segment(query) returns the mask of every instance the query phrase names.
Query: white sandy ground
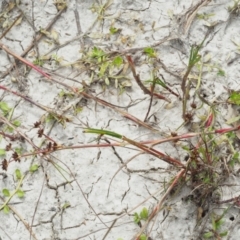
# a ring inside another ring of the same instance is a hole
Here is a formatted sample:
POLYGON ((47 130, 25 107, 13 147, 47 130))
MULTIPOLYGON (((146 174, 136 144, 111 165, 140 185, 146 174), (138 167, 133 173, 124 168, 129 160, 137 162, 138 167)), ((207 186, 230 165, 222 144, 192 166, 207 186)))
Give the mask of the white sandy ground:
MULTIPOLYGON (((22 158, 20 163, 10 162, 7 172, 0 170, 0 190, 6 188, 13 192, 17 185, 14 173, 17 168, 27 174, 21 188, 26 192, 23 199, 14 196, 8 205, 15 209, 8 214, 0 211, 0 239, 26 240, 30 238, 29 225, 37 240, 103 239, 113 220, 119 218, 105 239, 119 239, 130 240, 140 229, 133 221, 133 213, 138 212, 145 206, 150 212, 164 193, 165 185, 176 174, 176 170, 161 160, 148 155, 140 155, 128 164, 128 170, 124 169, 112 181, 109 196, 107 194, 110 182, 114 174, 121 165, 138 152, 133 148, 116 147, 110 148, 91 148, 59 151, 50 155, 50 159, 62 167, 62 176, 55 166, 40 156, 22 158), (42 165, 33 175, 27 172, 32 163, 42 165), (143 204, 139 205, 154 192, 158 192, 143 204), (81 192, 80 187, 92 207, 88 205, 81 192), (139 207, 130 213, 124 214, 138 205, 139 207), (73 173, 78 181, 74 181, 69 171, 73 173), (71 204, 67 209, 62 208, 65 203, 71 204), (73 181, 69 185, 66 180, 73 181)), ((113 0, 111 5, 106 11, 106 18, 98 20, 95 26, 91 26, 98 16, 90 10, 92 6, 104 5, 105 1, 69 0, 67 9, 59 18, 51 29, 58 33, 60 45, 79 35, 73 10, 78 10, 82 33, 88 33, 84 37, 52 52, 65 59, 61 62, 64 67, 59 67, 50 61, 44 64, 44 69, 90 84, 90 76, 81 70, 81 64, 69 65, 81 58, 81 46, 87 49, 95 45, 107 51, 120 50, 136 47, 147 47, 170 35, 181 40, 172 40, 156 47, 157 55, 170 71, 181 77, 184 73, 192 44, 199 44, 203 39, 207 30, 206 24, 217 22, 208 39, 209 43, 201 50, 201 54, 211 56, 210 64, 215 64, 225 71, 225 76, 218 76, 216 68, 209 72, 206 67, 203 73, 201 91, 209 102, 219 101, 225 103, 228 97, 228 89, 239 90, 240 69, 237 48, 232 39, 240 44, 239 17, 234 17, 228 26, 225 22, 229 18, 228 6, 234 3, 227 0, 211 1, 207 6, 202 8, 198 13, 215 14, 206 21, 195 19, 187 35, 180 31, 178 18, 196 1, 113 0), (115 28, 121 28, 121 33, 109 35, 109 28, 112 23, 115 28)), ((158 139, 178 128, 182 123, 181 100, 160 89, 172 101, 171 108, 167 102, 154 98, 148 122, 161 133, 156 133, 137 125, 111 109, 100 105, 91 100, 67 98, 64 102, 58 95, 63 86, 50 83, 33 70, 24 76, 26 69, 23 65, 1 80, 1 84, 28 96, 43 105, 60 110, 77 102, 84 109, 75 117, 72 110, 65 114, 73 117, 65 127, 57 123, 50 132, 51 123, 46 123, 44 131, 59 144, 66 145, 95 144, 97 135, 83 134, 83 127, 102 128, 117 132, 135 140, 147 140, 158 139)), ((186 188, 169 198, 157 218, 150 235, 152 240, 191 240, 202 239, 202 233, 212 226, 208 215, 197 224, 197 208, 194 203, 181 200, 188 196, 191 190, 186 188)), ((148 109, 150 97, 144 94, 134 80, 130 73, 131 86, 120 96, 112 83, 104 92, 99 84, 92 85, 93 95, 119 106, 125 106, 136 103, 133 107, 128 108, 128 112, 143 121, 148 109)), ((37 30, 44 28, 58 12, 52 0, 39 0, 35 1, 21 0, 20 7, 37 30)), ((29 137, 38 146, 41 141, 37 135, 37 130, 32 128, 33 124, 43 118, 44 111, 25 101, 21 101, 14 111, 14 117, 19 119, 22 124, 18 129, 29 137)), ((33 41, 34 31, 24 17, 19 24, 13 27, 0 41, 19 56, 33 41)), ((224 239, 236 240, 240 238, 239 211, 238 206, 232 206, 224 217, 223 230, 229 230, 229 234, 224 239)), ((220 188, 221 199, 228 199, 239 194, 239 176, 233 172, 226 179, 226 185, 220 188)), ((151 65, 147 63, 147 58, 140 50, 131 54, 137 65, 137 70, 142 80, 149 80, 151 65)), ((169 143, 160 145, 158 149, 184 162, 185 152, 178 146, 169 143)), ((231 118, 230 107, 223 103, 218 109, 217 127, 225 127, 227 119, 231 118)), ((157 61, 156 64, 173 90, 181 94, 181 80, 164 71, 157 61)), ((0 72, 4 72, 14 63, 14 59, 0 49, 0 72)), ((44 37, 38 43, 39 56, 42 56, 56 46, 52 41, 44 37)), ((193 131, 200 121, 199 116, 207 114, 209 106, 205 105, 194 118, 191 128, 179 128, 178 133, 193 131)), ((0 91, 2 100, 12 107, 19 101, 19 97, 0 91)), ((209 211, 221 214, 228 205, 217 205, 211 204, 209 211)), ((13 147, 22 147, 25 153, 33 148, 26 142, 12 142, 13 147)), ((6 16, 10 21, 20 14, 19 10, 15 9, 6 16)), ((74 87, 82 87, 77 83, 64 78, 60 80, 74 87)), ((26 57, 31 62, 38 55, 32 50, 26 57)), ((0 148, 4 148, 8 142, 2 138, 0 148)), ((11 152, 5 158, 11 160, 11 152)), ((0 6, 3 12, 4 1, 0 6)), ((224 156, 225 150, 220 148, 224 156)))

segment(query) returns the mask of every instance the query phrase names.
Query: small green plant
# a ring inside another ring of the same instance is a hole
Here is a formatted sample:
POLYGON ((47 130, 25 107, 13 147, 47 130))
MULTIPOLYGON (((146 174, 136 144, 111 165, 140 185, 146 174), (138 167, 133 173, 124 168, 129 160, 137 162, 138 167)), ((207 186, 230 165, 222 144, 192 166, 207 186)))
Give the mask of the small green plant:
POLYGON ((154 49, 150 47, 146 47, 148 48, 144 48, 144 53, 150 58, 156 58, 157 55, 154 49))
POLYGON ((116 28, 111 26, 109 29, 110 34, 112 35, 116 34, 120 32, 120 29, 116 28))
POLYGON ((144 207, 140 213, 139 215, 136 211, 134 214, 134 221, 137 225, 138 224, 143 220, 146 221, 148 218, 149 214, 147 208, 144 207))
POLYGON ((240 105, 240 93, 235 91, 232 91, 230 94, 228 101, 229 103, 237 105, 240 105))
POLYGON ((33 62, 33 64, 41 67, 44 65, 45 61, 44 60, 40 58, 36 58, 33 62))
POLYGON ((229 231, 221 231, 222 226, 224 222, 223 218, 228 209, 226 209, 221 216, 218 216, 213 213, 211 217, 212 223, 212 227, 208 232, 204 233, 203 237, 206 239, 212 238, 213 239, 221 239, 221 237, 227 236, 228 232, 229 231))

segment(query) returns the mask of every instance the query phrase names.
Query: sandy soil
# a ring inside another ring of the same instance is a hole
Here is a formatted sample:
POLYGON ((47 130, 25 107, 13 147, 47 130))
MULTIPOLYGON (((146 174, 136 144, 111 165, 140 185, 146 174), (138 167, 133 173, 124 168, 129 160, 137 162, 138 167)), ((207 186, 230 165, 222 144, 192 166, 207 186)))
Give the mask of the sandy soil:
MULTIPOLYGON (((140 213, 144 207, 151 213, 162 199, 167 188, 180 169, 155 156, 145 154, 135 147, 112 137, 83 133, 84 128, 104 129, 115 132, 135 141, 151 141, 168 137, 174 132, 181 134, 199 131, 213 108, 216 112, 214 128, 232 127, 237 121, 229 121, 238 115, 238 108, 227 102, 231 90, 239 90, 239 56, 240 52, 239 5, 235 13, 227 8, 234 5, 234 1, 221 0, 216 1, 112 0, 70 0, 65 2, 60 0, 16 1, 5 1, 0 2, 0 44, 1 101, 1 131, 0 154, 2 165, 0 172, 0 239, 24 240, 29 239, 48 240, 92 239, 133 240, 141 229, 134 221, 134 212, 140 213), (186 71, 191 47, 201 43, 206 38, 200 51, 202 63, 193 68, 187 80, 192 83, 187 108, 193 101, 197 106, 190 123, 185 124, 182 115, 182 80, 186 71), (153 73, 159 78, 164 80, 175 95, 160 86, 156 86, 155 92, 164 96, 165 100, 145 94, 133 76, 125 55, 131 56, 141 80, 146 86, 153 73), (45 77, 17 59, 19 55, 38 66, 51 77, 45 77), (116 57, 123 62, 120 67, 115 66, 107 74, 101 61, 111 63, 116 57), (154 50, 155 57, 151 58, 144 51, 147 47, 154 50), (139 119, 138 122, 130 120, 126 113, 139 119), (11 151, 5 150, 11 143, 11 151), (33 128, 38 121, 39 127, 33 128), (106 147, 111 143, 119 144, 106 147), (52 22, 52 26, 44 30, 52 22)), ((204 234, 213 230, 212 220, 224 213, 222 227, 214 230, 219 233, 228 231, 226 236, 208 238, 213 239, 239 239, 239 206, 233 202, 215 205, 212 197, 204 207, 196 204, 195 190, 190 183, 185 186, 178 185, 166 198, 159 212, 144 230, 144 234, 153 240, 204 239, 204 234)), ((237 164, 221 180, 219 187, 212 193, 222 200, 239 196, 239 173, 237 164)), ((178 142, 166 142, 154 148, 186 165, 188 151, 183 147, 196 145, 196 139, 184 139, 178 142)), ((231 158, 222 136, 218 136, 218 154, 227 161, 231 158)), ((238 140, 233 147, 238 150, 238 140)))

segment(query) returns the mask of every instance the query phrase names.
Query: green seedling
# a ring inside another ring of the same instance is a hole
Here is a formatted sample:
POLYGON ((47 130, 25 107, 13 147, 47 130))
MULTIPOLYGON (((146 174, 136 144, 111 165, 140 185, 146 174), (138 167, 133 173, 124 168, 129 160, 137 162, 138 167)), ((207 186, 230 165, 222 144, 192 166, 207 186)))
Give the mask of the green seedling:
POLYGON ((113 35, 118 33, 122 30, 111 26, 109 29, 110 34, 113 35))
POLYGON ((211 217, 212 223, 212 230, 211 228, 208 232, 204 233, 203 237, 206 239, 212 238, 213 239, 221 239, 221 237, 227 236, 228 232, 229 231, 221 231, 221 228, 224 222, 223 218, 226 213, 227 212, 229 208, 227 208, 220 217, 214 214, 213 213, 211 217))
POLYGON ((36 58, 33 62, 34 65, 42 67, 44 64, 45 62, 46 61, 40 58, 36 58))
POLYGON ((193 67, 201 60, 201 56, 199 53, 199 52, 202 47, 204 43, 205 39, 200 43, 202 44, 196 45, 191 47, 189 60, 187 70, 183 77, 181 87, 183 94, 183 119, 185 120, 189 119, 186 116, 186 109, 187 101, 189 97, 190 86, 190 82, 188 80, 188 84, 187 81, 188 77, 193 67))
POLYGON ((112 0, 108 0, 105 4, 101 5, 98 5, 94 3, 91 7, 90 9, 93 13, 97 13, 98 15, 98 20, 103 20, 104 18, 105 13, 106 9, 110 7, 112 3, 112 0))
POLYGON ((104 61, 106 54, 103 50, 94 46, 92 50, 89 54, 90 58, 97 59, 98 62, 100 63, 104 61))
POLYGON ((148 48, 144 48, 144 53, 150 58, 156 58, 157 56, 157 55, 154 49, 150 47, 146 47, 148 48))
POLYGON ((139 215, 136 211, 134 214, 134 222, 137 224, 139 224, 142 220, 145 221, 148 219, 149 215, 147 208, 144 207, 140 213, 139 215))
POLYGON ((230 94, 228 101, 228 102, 232 104, 237 105, 239 106, 240 104, 240 93, 235 91, 232 91, 230 94))
POLYGON ((89 64, 94 67, 94 69, 91 73, 91 81, 95 80, 97 77, 98 81, 100 79, 104 81, 105 85, 109 86, 112 80, 116 81, 115 82, 115 86, 116 88, 120 88, 120 91, 127 87, 131 86, 131 84, 127 77, 124 75, 120 75, 120 73, 124 71, 123 64, 124 64, 123 59, 121 56, 117 56, 113 59, 110 58, 107 53, 105 53, 102 49, 95 47, 87 54, 87 55, 85 59, 84 60, 85 63, 89 64), (95 70, 96 69, 96 65, 98 65, 97 70, 95 70))
POLYGON ((57 66, 58 65, 65 59, 62 57, 57 56, 59 55, 53 54, 52 54, 51 59, 56 62, 57 66))

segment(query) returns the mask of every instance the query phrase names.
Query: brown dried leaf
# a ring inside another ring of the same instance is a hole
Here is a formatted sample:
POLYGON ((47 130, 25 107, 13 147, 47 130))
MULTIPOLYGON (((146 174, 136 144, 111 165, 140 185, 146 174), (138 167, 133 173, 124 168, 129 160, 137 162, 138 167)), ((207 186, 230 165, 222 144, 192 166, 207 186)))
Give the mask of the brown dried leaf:
POLYGON ((7 171, 8 163, 6 159, 5 158, 2 162, 2 169, 6 171, 7 171))

